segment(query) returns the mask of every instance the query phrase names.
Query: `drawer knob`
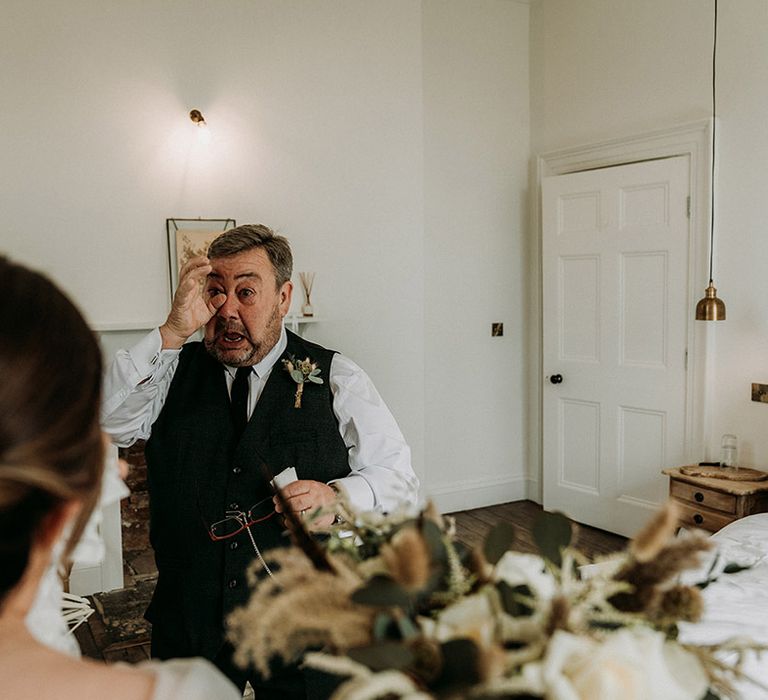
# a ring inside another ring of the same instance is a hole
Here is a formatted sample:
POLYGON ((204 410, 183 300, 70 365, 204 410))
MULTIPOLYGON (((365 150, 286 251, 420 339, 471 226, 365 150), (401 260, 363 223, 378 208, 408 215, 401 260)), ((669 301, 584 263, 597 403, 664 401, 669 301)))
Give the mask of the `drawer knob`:
POLYGON ((693 519, 696 524, 700 524, 703 523, 704 517, 700 514, 698 513, 694 515, 693 519))
POLYGON ((698 502, 702 502, 704 499, 704 494, 700 492, 696 492, 694 495, 694 499, 698 502))

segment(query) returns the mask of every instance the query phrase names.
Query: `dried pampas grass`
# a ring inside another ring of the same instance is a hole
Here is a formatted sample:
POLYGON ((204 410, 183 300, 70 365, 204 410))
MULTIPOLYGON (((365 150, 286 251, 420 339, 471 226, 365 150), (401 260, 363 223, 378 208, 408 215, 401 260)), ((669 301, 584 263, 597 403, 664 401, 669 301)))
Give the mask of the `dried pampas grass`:
POLYGON ((563 595, 557 595, 552 598, 550 608, 549 614, 546 625, 546 632, 547 636, 551 636, 557 630, 562 630, 571 631, 570 618, 571 608, 571 604, 568 598, 563 595))
POLYGON ((390 542, 381 547, 381 557, 389 574, 393 579, 407 590, 412 592, 420 590, 426 586, 431 573, 431 559, 428 547, 421 533, 415 527, 406 527, 397 532, 392 538, 390 542))
MULTIPOLYGON (((370 643, 372 623, 376 612, 374 608, 353 604, 350 599, 352 593, 360 584, 359 578, 346 569, 340 567, 336 572, 318 571, 301 551, 289 549, 270 552, 270 565, 275 564, 272 578, 260 581, 246 607, 234 611, 227 619, 229 639, 235 648, 235 662, 243 667, 253 665, 264 677, 269 677, 269 662, 274 657, 279 657, 286 663, 296 662, 308 648, 324 648, 334 653, 343 653, 351 647, 370 643)), ((257 563, 249 572, 252 585, 260 567, 257 563)))
POLYGON ((702 617, 704 610, 704 601, 700 590, 696 587, 681 585, 677 585, 664 592, 659 605, 659 616, 662 620, 667 619, 674 621, 680 620, 693 623, 698 622, 702 617))
POLYGON ((664 547, 670 538, 674 535, 679 519, 679 508, 674 501, 668 500, 663 507, 635 537, 630 543, 629 548, 630 552, 638 562, 647 562, 653 559, 664 547))
POLYGON ((631 592, 617 594, 610 599, 610 603, 620 611, 629 612, 644 612, 655 618, 666 585, 684 571, 698 565, 702 554, 710 550, 713 546, 706 535, 700 532, 694 532, 674 539, 660 549, 652 560, 644 562, 632 558, 616 576, 617 580, 626 582, 632 586, 631 592))

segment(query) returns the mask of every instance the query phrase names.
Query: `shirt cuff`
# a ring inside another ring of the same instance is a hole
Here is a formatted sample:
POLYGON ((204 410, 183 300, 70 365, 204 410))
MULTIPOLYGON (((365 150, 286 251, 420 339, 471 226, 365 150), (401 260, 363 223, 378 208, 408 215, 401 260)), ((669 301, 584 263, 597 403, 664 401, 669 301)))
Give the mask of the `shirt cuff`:
POLYGON ((158 369, 171 363, 180 353, 180 349, 162 349, 162 340, 159 328, 155 328, 131 348, 128 353, 138 376, 141 381, 149 380, 156 374, 158 369))
POLYGON ((374 492, 367 480, 363 476, 353 474, 328 483, 334 485, 341 490, 351 508, 358 512, 366 512, 374 510, 376 506, 376 500, 374 492))

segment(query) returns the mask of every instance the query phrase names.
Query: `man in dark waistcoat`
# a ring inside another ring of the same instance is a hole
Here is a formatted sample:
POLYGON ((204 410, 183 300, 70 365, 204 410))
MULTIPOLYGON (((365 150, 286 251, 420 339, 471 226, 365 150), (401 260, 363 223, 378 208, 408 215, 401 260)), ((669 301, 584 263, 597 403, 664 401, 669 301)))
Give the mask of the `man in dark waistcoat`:
MULTIPOLYGON (((225 616, 248 600, 245 570, 262 552, 288 543, 263 463, 276 474, 292 466, 298 479, 284 487, 287 506, 301 515, 333 502, 340 491, 356 508, 386 510, 414 501, 418 484, 410 463, 410 452, 393 418, 365 373, 349 359, 286 330, 282 322, 290 307, 292 258, 288 241, 262 225, 246 225, 225 232, 211 244, 207 257, 194 258, 185 264, 167 321, 128 351, 119 352, 106 380, 103 425, 117 444, 124 446, 148 437, 146 448, 150 494, 150 535, 159 573, 156 590, 146 616, 153 623, 152 654, 160 658, 202 656, 212 660, 241 688, 249 679, 259 698, 280 695, 288 698, 323 697, 321 685, 306 682, 296 667, 276 668, 269 681, 234 666, 224 635, 225 616), (295 372, 298 362, 308 359, 313 371, 300 387, 295 372), (186 342, 202 326, 203 342, 186 342)), ((333 514, 311 521, 319 529, 332 523, 333 514)))

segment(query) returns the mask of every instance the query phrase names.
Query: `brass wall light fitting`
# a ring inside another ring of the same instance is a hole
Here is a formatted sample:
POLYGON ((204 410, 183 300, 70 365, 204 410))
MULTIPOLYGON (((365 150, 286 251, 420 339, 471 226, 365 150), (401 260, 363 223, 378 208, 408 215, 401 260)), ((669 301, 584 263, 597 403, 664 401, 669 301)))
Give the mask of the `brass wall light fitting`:
POLYGON ((206 122, 201 112, 196 109, 192 109, 189 114, 190 119, 198 126, 206 125, 206 122))

